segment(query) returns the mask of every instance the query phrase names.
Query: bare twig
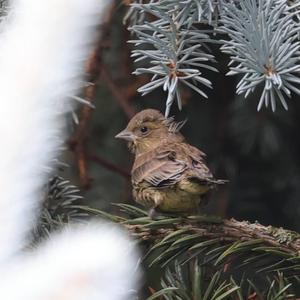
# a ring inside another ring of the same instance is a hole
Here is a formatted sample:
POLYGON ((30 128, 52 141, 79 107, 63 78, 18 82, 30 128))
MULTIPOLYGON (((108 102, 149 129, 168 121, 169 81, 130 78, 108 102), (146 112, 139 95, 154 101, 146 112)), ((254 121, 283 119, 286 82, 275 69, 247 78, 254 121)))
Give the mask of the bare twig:
POLYGON ((128 119, 132 118, 135 115, 136 111, 134 107, 130 104, 128 97, 125 96, 127 95, 124 95, 123 91, 114 81, 109 71, 105 65, 102 65, 102 77, 105 81, 111 92, 125 113, 128 119))
MULTIPOLYGON (((86 135, 87 127, 89 123, 91 116, 93 108, 87 105, 84 105, 80 112, 79 123, 73 137, 70 137, 69 144, 76 154, 80 180, 81 184, 83 188, 88 188, 90 185, 91 179, 88 173, 87 168, 86 145, 86 141, 87 137, 86 135)), ((99 45, 94 51, 90 57, 88 61, 87 68, 87 72, 89 75, 91 83, 85 88, 84 94, 84 98, 92 104, 96 91, 96 86, 95 82, 99 76, 100 72, 101 59, 99 45)))
POLYGON ((130 173, 114 164, 106 160, 100 156, 91 154, 91 155, 88 156, 89 159, 97 163, 105 168, 122 176, 128 180, 130 179, 130 173))
MULTIPOLYGON (((75 132, 69 141, 70 148, 76 153, 77 161, 78 168, 79 172, 80 181, 83 188, 89 188, 91 181, 87 168, 87 152, 86 148, 87 136, 87 131, 88 125, 90 121, 93 110, 92 105, 84 105, 81 110, 79 118, 79 124, 77 127, 75 132)), ((115 6, 112 5, 108 19, 108 21, 103 25, 102 30, 102 36, 99 40, 98 44, 95 48, 88 61, 86 67, 86 71, 88 78, 89 83, 83 92, 85 100, 92 104, 96 93, 97 87, 97 82, 99 77, 101 73, 101 68, 102 60, 101 62, 102 51, 106 46, 106 36, 110 28, 109 24, 110 24, 115 6)))

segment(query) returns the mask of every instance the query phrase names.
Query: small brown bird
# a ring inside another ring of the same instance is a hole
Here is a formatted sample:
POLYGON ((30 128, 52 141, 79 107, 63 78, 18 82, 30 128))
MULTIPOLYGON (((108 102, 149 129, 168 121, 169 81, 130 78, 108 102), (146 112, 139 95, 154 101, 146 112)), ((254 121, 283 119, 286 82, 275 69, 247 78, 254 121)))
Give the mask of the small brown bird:
POLYGON ((131 174, 132 175, 133 195, 136 201, 149 208, 150 208, 149 216, 154 216, 156 212, 177 213, 189 213, 197 210, 202 196, 219 184, 223 184, 225 181, 215 179, 206 165, 204 160, 205 154, 198 149, 186 143, 184 138, 180 131, 185 122, 176 123, 173 118, 165 118, 159 111, 152 109, 146 109, 136 114, 130 121, 125 129, 115 137, 128 141, 128 147, 135 155, 135 159, 131 174))

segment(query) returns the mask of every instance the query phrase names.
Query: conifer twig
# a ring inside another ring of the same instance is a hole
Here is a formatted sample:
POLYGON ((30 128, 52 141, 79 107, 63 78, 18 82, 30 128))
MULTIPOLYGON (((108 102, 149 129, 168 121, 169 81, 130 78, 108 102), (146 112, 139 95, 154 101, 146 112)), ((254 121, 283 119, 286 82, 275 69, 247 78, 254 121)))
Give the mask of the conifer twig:
POLYGON ((238 221, 234 219, 223 219, 219 217, 202 215, 192 216, 161 216, 156 220, 151 219, 145 211, 132 205, 118 203, 114 205, 125 215, 120 216, 103 212, 97 209, 93 209, 83 206, 76 206, 72 208, 120 223, 134 237, 145 244, 148 250, 143 259, 151 266, 156 265, 163 267, 167 266, 177 259, 182 265, 196 257, 200 258, 203 264, 211 263, 215 266, 223 265, 225 272, 233 267, 245 268, 253 263, 252 269, 258 272, 286 271, 294 276, 299 275, 300 257, 300 233, 275 227, 262 225, 257 222, 253 223, 246 221, 238 221))
POLYGON ((156 221, 149 221, 149 223, 139 224, 130 224, 139 220, 135 219, 124 223, 124 225, 129 232, 143 240, 153 241, 157 242, 160 241, 170 234, 178 230, 188 230, 189 234, 199 234, 199 236, 202 240, 213 239, 217 239, 221 242, 242 242, 258 240, 263 244, 270 247, 275 247, 279 250, 296 256, 300 255, 300 236, 298 233, 280 228, 269 226, 264 226, 258 223, 251 223, 247 221, 238 221, 234 219, 227 219, 223 220, 208 216, 192 216, 186 219, 176 218, 168 224, 167 219, 156 221), (168 226, 160 227, 159 223, 164 221, 168 226))

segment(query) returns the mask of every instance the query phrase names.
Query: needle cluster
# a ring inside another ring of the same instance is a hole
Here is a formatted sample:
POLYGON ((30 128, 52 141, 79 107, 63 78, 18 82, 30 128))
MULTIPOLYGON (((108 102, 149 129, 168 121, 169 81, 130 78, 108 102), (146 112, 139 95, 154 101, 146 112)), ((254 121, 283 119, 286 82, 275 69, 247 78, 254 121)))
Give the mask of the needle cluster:
POLYGON ((291 98, 291 91, 300 94, 300 90, 298 86, 300 82, 299 77, 300 66, 299 65, 300 44, 298 38, 299 24, 294 21, 291 11, 295 6, 289 7, 285 1, 278 1, 274 0, 268 1, 247 0, 241 1, 239 5, 232 3, 225 3, 223 7, 221 21, 222 22, 221 31, 229 36, 229 40, 224 41, 222 51, 229 54, 231 59, 229 75, 242 74, 243 76, 237 85, 237 94, 245 94, 246 97, 257 88, 261 87, 261 94, 257 108, 259 111, 264 104, 267 108, 269 104, 274 112, 276 108, 276 102, 279 101, 285 109, 289 109, 285 98, 291 98))
POLYGON ((211 88, 211 82, 202 75, 203 69, 208 69, 212 71, 218 71, 208 63, 214 61, 214 56, 209 53, 205 43, 210 41, 209 31, 200 29, 195 25, 205 18, 210 20, 212 18, 213 8, 212 1, 184 1, 176 1, 166 0, 164 1, 152 1, 147 4, 135 4, 134 7, 142 14, 146 14, 151 17, 142 24, 135 24, 129 28, 135 35, 138 38, 130 42, 135 44, 135 48, 132 53, 136 63, 142 62, 143 66, 137 68, 134 74, 138 75, 146 73, 151 75, 150 82, 142 86, 139 90, 143 95, 153 91, 160 86, 167 92, 166 109, 165 115, 168 115, 172 104, 176 100, 180 110, 182 105, 180 90, 181 83, 195 91, 203 97, 207 98, 206 92, 202 90, 202 85, 211 88), (203 6, 203 2, 207 3, 203 6))
POLYGON ((180 86, 184 85, 206 98, 207 96, 203 86, 211 88, 212 84, 203 74, 203 69, 216 70, 212 64, 214 57, 208 48, 207 43, 222 43, 221 51, 230 55, 228 75, 242 75, 236 87, 236 94, 243 94, 245 98, 251 93, 255 91, 259 92, 257 109, 260 110, 263 106, 268 107, 275 111, 278 102, 288 110, 287 99, 292 97, 293 93, 299 95, 300 91, 299 86, 299 56, 300 52, 299 31, 299 1, 264 0, 246 0, 242 1, 228 0, 209 1, 197 0, 153 0, 149 1, 135 0, 132 4, 128 17, 133 25, 129 27, 137 39, 130 41, 136 45, 132 53, 138 66, 134 74, 150 74, 152 79, 138 90, 144 95, 160 87, 167 93, 166 104, 166 115, 168 115, 172 104, 177 100, 178 108, 182 106, 180 86), (223 34, 221 42, 218 33, 223 34))

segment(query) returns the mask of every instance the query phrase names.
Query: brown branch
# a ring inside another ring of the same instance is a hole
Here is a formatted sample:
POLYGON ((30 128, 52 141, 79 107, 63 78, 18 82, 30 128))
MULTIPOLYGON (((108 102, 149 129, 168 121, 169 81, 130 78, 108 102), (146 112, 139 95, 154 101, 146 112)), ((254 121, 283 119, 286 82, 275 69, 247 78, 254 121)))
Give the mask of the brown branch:
MULTIPOLYGON (((88 173, 87 166, 87 155, 86 151, 87 135, 87 131, 90 121, 93 110, 92 106, 84 105, 80 112, 79 119, 79 123, 73 135, 69 140, 70 149, 74 151, 76 155, 80 181, 83 188, 89 188, 91 181, 91 179, 88 173)), ((97 90, 97 84, 96 84, 101 73, 101 65, 102 61, 101 57, 103 49, 107 47, 106 41, 107 39, 107 35, 111 28, 110 23, 112 20, 113 13, 116 5, 112 5, 106 22, 102 26, 101 38, 99 40, 98 44, 95 48, 87 62, 86 68, 86 72, 88 76, 89 83, 83 92, 83 98, 87 101, 92 104, 97 90)))
POLYGON ((130 100, 123 92, 122 88, 119 87, 114 81, 108 69, 105 65, 102 65, 102 77, 105 81, 106 82, 108 87, 115 98, 125 113, 128 119, 131 119, 136 113, 136 111, 132 104, 131 106, 129 99, 130 100))
MULTIPOLYGON (((87 133, 86 135, 88 124, 89 124, 93 109, 92 106, 84 105, 81 110, 79 118, 79 123, 73 135, 69 141, 70 148, 74 151, 76 155, 80 181, 83 188, 87 188, 90 186, 91 180, 87 170, 86 143, 87 137, 87 133)), ((91 55, 86 68, 90 78, 89 78, 91 83, 85 88, 84 93, 84 99, 92 104, 96 91, 96 86, 95 82, 100 74, 100 67, 101 63, 100 50, 98 46, 91 55)))
POLYGON ((190 234, 197 233, 205 240, 215 239, 219 239, 220 242, 236 242, 260 240, 264 246, 274 247, 279 250, 291 255, 296 256, 300 258, 300 236, 298 233, 280 228, 276 228, 269 226, 264 226, 258 223, 250 223, 246 221, 238 221, 234 219, 226 220, 220 220, 220 222, 216 222, 213 217, 209 217, 204 217, 203 221, 197 221, 193 220, 176 218, 169 226, 157 226, 157 228, 150 226, 151 222, 153 226, 155 221, 149 222, 149 227, 143 221, 143 224, 128 224, 135 220, 134 219, 124 223, 124 225, 132 235, 136 236, 142 240, 151 241, 157 243, 171 233, 183 229, 188 229, 190 234))
POLYGON ((114 164, 106 160, 100 156, 91 154, 91 155, 88 156, 88 158, 97 163, 105 168, 122 176, 128 180, 130 179, 130 173, 114 164))
POLYGON ((147 75, 140 75, 132 84, 127 87, 124 91, 125 96, 128 100, 129 102, 137 93, 137 89, 149 81, 149 79, 147 75))
MULTIPOLYGON (((129 120, 137 112, 132 104, 132 100, 136 93, 137 88, 148 81, 145 76, 141 76, 136 80, 128 82, 129 83, 121 86, 117 83, 116 83, 109 70, 102 60, 102 56, 103 50, 109 47, 110 43, 110 39, 109 37, 112 26, 114 13, 117 7, 117 1, 115 1, 111 8, 106 21, 102 26, 101 31, 101 37, 98 42, 97 46, 89 58, 86 68, 86 72, 88 76, 89 84, 83 92, 83 98, 91 104, 93 102, 100 79, 106 83, 112 94, 119 104, 129 120)), ((106 168, 119 174, 126 178, 130 177, 127 172, 98 156, 88 154, 87 147, 88 133, 88 129, 93 111, 92 105, 84 105, 79 114, 79 123, 73 135, 69 140, 70 149, 75 152, 79 173, 80 183, 83 188, 90 188, 91 179, 89 175, 87 165, 88 159, 90 159, 106 168)), ((132 63, 128 55, 130 52, 128 45, 124 39, 124 43, 127 47, 125 52, 124 50, 127 65, 129 65, 125 68, 126 74, 130 73, 130 63, 132 63)))

